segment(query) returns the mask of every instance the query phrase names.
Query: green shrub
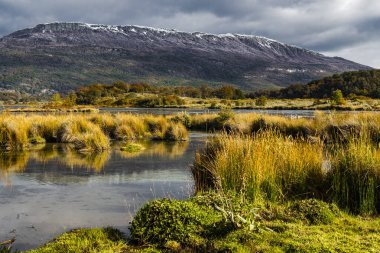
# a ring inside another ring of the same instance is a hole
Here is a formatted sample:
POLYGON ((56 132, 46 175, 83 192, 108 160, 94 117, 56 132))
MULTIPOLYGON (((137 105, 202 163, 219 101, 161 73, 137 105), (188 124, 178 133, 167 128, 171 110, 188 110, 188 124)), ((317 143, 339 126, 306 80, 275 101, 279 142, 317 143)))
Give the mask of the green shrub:
POLYGON ((267 99, 268 101, 267 97, 263 96, 261 96, 255 100, 255 105, 258 106, 265 106, 267 103, 267 99))
POLYGON ((333 91, 331 98, 333 104, 338 105, 342 105, 346 104, 346 102, 343 96, 343 94, 341 90, 337 89, 338 90, 333 91))
POLYGON ((203 238, 201 236, 207 226, 209 226, 215 219, 212 217, 213 213, 201 208, 196 204, 189 201, 180 201, 163 199, 153 201, 147 204, 141 209, 139 211, 135 217, 130 228, 132 240, 140 244, 155 244, 161 247, 163 247, 171 241, 175 241, 185 247, 190 246, 194 248, 200 247, 205 243, 203 238))
POLYGON ((299 200, 294 202, 289 208, 288 212, 292 216, 299 220, 301 220, 313 225, 328 224, 332 223, 336 217, 339 212, 338 207, 333 204, 329 204, 315 199, 307 199, 305 200, 299 200))

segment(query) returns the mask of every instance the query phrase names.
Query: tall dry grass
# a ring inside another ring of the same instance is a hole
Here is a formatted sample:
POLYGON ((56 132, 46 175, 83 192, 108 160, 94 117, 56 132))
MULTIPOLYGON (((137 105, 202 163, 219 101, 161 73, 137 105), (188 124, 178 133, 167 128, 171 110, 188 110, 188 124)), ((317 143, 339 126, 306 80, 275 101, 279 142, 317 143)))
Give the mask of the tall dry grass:
POLYGON ((162 116, 122 114, 78 115, 71 114, 65 115, 22 115, 0 114, 0 150, 23 150, 29 148, 31 143, 42 143, 47 142, 52 143, 56 142, 73 143, 76 149, 82 151, 100 151, 110 148, 110 139, 127 140, 132 140, 146 138, 161 140, 178 141, 186 140, 188 137, 187 129, 180 123, 174 122, 162 116))
POLYGON ((333 149, 334 155, 332 161, 332 169, 330 173, 332 180, 332 198, 339 206, 354 213, 368 214, 380 212, 380 151, 378 146, 374 145, 367 132, 363 131, 358 137, 352 137, 346 145, 333 149))
POLYGON ((102 131, 100 127, 87 120, 82 118, 73 117, 69 118, 62 122, 57 131, 57 140, 62 143, 73 143, 74 147, 78 150, 83 152, 90 151, 102 151, 110 148, 110 143, 109 139, 102 131))
POLYGON ((281 135, 290 136, 297 138, 310 139, 333 143, 334 142, 346 142, 354 134, 358 135, 363 129, 369 133, 371 139, 375 142, 380 142, 380 113, 374 112, 328 113, 320 112, 316 111, 314 117, 310 118, 305 118, 291 117, 254 113, 245 113, 239 114, 222 112, 218 114, 191 115, 187 120, 191 123, 189 129, 205 131, 225 131, 235 133, 255 134, 257 132, 272 129, 278 131, 281 135))
POLYGON ((261 129, 252 135, 236 134, 223 134, 210 141, 204 150, 197 153, 192 170, 198 191, 213 189, 224 191, 235 191, 245 196, 256 200, 262 198, 270 200, 282 200, 286 199, 312 197, 334 202, 342 208, 354 213, 367 214, 380 213, 380 155, 379 142, 374 140, 373 131, 363 119, 360 131, 347 133, 344 140, 340 139, 334 142, 315 142, 308 139, 286 135, 275 128, 261 129))
POLYGON ((211 141, 206 147, 203 152, 198 152, 192 170, 198 190, 205 190, 210 188, 214 188, 225 191, 234 191, 239 192, 248 197, 254 199, 258 199, 263 198, 273 200, 280 200, 285 198, 305 195, 314 197, 320 195, 321 183, 323 180, 323 170, 322 166, 323 156, 323 147, 319 144, 312 144, 307 142, 294 140, 283 136, 276 131, 264 131, 258 133, 253 136, 245 135, 230 135, 224 134, 211 141))
POLYGON ((21 150, 25 148, 28 143, 28 132, 30 125, 30 121, 29 121, 23 117, 19 116, 12 116, 9 114, 2 114, 0 117, 0 148, 4 150, 21 150))

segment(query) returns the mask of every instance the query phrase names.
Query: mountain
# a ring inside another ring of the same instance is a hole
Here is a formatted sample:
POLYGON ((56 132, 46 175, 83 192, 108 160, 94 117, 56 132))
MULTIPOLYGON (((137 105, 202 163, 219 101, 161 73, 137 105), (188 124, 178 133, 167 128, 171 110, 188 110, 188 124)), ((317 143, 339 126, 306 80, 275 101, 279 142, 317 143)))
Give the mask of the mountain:
POLYGON ((305 82, 345 71, 370 69, 371 68, 337 57, 328 57, 318 53, 259 36, 232 34, 215 35, 197 32, 192 33, 137 26, 123 26, 97 25, 81 23, 52 23, 48 24, 40 24, 34 27, 17 31, 0 39, 0 88, 9 89, 19 89, 35 94, 42 90, 53 89, 65 92, 78 86, 96 82, 109 83, 119 79, 128 82, 147 82, 155 84, 180 85, 197 85, 204 83, 214 85, 232 83, 245 90, 255 90, 262 88, 286 87, 295 82, 305 82))

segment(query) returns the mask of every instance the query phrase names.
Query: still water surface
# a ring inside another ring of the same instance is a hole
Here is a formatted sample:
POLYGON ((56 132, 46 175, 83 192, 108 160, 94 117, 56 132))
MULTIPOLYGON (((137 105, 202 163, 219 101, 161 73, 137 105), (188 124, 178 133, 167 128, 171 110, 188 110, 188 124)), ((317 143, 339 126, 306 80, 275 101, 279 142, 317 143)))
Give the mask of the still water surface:
POLYGON ((149 200, 157 198, 170 197, 181 199, 191 196, 193 189, 193 183, 190 168, 196 149, 202 147, 207 137, 205 134, 191 133, 190 141, 178 143, 150 142, 145 142, 146 149, 138 153, 126 153, 121 151, 116 143, 110 152, 98 154, 80 154, 73 151, 68 145, 49 144, 37 147, 27 153, 11 154, 0 154, 0 242, 15 237, 14 249, 23 250, 36 247, 50 240, 60 233, 79 227, 96 227, 113 226, 127 233, 129 222, 136 211, 149 200))

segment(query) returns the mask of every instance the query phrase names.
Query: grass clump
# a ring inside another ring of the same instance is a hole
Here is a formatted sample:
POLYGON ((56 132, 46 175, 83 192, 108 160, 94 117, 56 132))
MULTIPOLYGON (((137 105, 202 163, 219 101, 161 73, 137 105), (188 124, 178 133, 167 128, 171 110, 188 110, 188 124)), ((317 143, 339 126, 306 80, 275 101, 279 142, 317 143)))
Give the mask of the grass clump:
POLYGON ((182 123, 186 128, 190 129, 192 125, 192 118, 189 114, 185 112, 181 112, 174 116, 171 120, 177 123, 182 123))
POLYGON ((364 135, 363 135, 358 138, 353 138, 349 140, 348 144, 334 151, 336 152, 333 160, 331 173, 332 181, 333 199, 339 206, 354 213, 368 214, 380 212, 380 152, 378 148, 372 144, 370 139, 364 135))
POLYGON ((35 137, 29 138, 29 143, 34 144, 42 144, 46 143, 46 140, 43 138, 39 136, 37 136, 35 137))
POLYGON ((266 130, 270 130, 272 129, 285 136, 291 136, 294 138, 300 137, 305 139, 310 136, 312 136, 316 134, 311 125, 310 121, 303 119, 287 119, 283 117, 273 116, 266 116, 253 121, 251 128, 252 133, 256 133, 260 131, 266 130))
POLYGON ((91 115, 89 118, 90 121, 101 128, 104 134, 111 137, 111 138, 115 138, 115 132, 117 127, 117 123, 114 116, 104 113, 106 114, 101 114, 91 115))
POLYGON ((185 127, 184 125, 177 123, 171 123, 165 132, 164 139, 168 141, 186 141, 188 138, 188 132, 185 127))
POLYGON ((49 143, 57 142, 57 131, 60 126, 65 119, 65 116, 61 116, 45 115, 44 116, 38 115, 33 115, 27 118, 27 120, 31 122, 31 125, 29 131, 29 135, 31 139, 36 138, 41 138, 45 139, 46 142, 51 142, 49 143))
POLYGON ((57 132, 57 137, 60 142, 65 143, 73 143, 75 148, 80 151, 102 151, 110 148, 109 140, 105 134, 101 131, 100 127, 86 120, 82 119, 74 118, 76 119, 69 119, 61 125, 57 132))
POLYGON ((127 248, 124 238, 124 235, 119 231, 115 229, 111 228, 98 228, 94 229, 78 229, 64 234, 60 236, 53 241, 40 248, 33 250, 27 252, 32 253, 46 253, 50 252, 61 253, 75 253, 79 252, 104 253, 110 252, 108 253, 124 252, 127 248))
POLYGON ((157 117, 153 116, 149 116, 144 119, 150 132, 152 136, 152 139, 157 140, 164 140, 165 138, 165 134, 169 126, 169 123, 166 118, 165 118, 161 116, 157 117))
POLYGON ((202 153, 198 152, 192 170, 197 189, 200 190, 208 189, 231 190, 242 194, 254 200, 262 198, 273 200, 279 200, 294 196, 316 196, 321 194, 321 186, 323 189, 323 172, 322 168, 323 152, 323 147, 318 144, 313 144, 299 141, 284 137, 275 131, 268 131, 266 132, 261 132, 252 137, 243 135, 228 135, 224 134, 209 142, 202 153))
POLYGON ((296 201, 289 207, 288 211, 292 216, 297 218, 295 219, 301 220, 313 225, 327 224, 331 224, 339 213, 340 212, 337 206, 333 204, 329 204, 315 199, 307 199, 301 200, 296 201))
POLYGON ((145 147, 143 145, 135 143, 130 143, 126 144, 127 145, 121 147, 120 150, 123 151, 131 153, 139 152, 145 149, 145 147))
POLYGON ((21 116, 12 117, 9 115, 2 115, 0 119, 0 148, 4 150, 22 150, 27 148, 28 143, 28 134, 29 122, 25 121, 21 116))
POLYGON ((139 116, 128 114, 118 114, 114 116, 116 121, 115 138, 121 140, 133 140, 141 138, 149 137, 152 135, 151 134, 145 121, 145 118, 149 117, 150 119, 150 116, 139 116))

